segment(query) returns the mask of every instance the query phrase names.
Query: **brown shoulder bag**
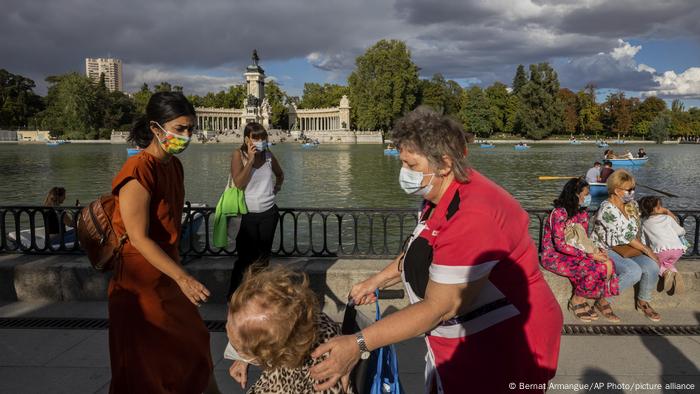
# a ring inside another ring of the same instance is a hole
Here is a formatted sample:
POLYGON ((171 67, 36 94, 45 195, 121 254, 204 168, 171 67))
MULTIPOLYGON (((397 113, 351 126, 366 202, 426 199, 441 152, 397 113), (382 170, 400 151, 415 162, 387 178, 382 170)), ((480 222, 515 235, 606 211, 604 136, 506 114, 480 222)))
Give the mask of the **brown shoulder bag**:
POLYGON ((635 248, 634 248, 628 244, 623 244, 621 245, 617 245, 612 247, 612 250, 618 254, 622 257, 627 258, 640 256, 642 253, 641 251, 635 248))
POLYGON ((125 234, 118 238, 112 226, 112 216, 114 212, 116 204, 115 197, 110 194, 105 194, 90 203, 82 209, 77 221, 77 237, 81 246, 85 251, 91 264, 97 271, 104 272, 112 270, 119 260, 124 243, 128 240, 128 236, 125 234))

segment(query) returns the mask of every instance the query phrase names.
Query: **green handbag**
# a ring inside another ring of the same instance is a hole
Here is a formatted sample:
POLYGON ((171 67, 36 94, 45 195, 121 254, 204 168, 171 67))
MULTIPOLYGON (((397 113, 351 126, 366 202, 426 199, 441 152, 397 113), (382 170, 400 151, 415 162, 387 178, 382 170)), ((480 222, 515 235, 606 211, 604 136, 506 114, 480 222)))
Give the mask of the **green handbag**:
POLYGON ((244 191, 238 188, 234 185, 230 176, 227 187, 222 194, 216 206, 214 223, 213 246, 223 248, 228 245, 228 218, 246 214, 248 211, 245 199, 244 191))

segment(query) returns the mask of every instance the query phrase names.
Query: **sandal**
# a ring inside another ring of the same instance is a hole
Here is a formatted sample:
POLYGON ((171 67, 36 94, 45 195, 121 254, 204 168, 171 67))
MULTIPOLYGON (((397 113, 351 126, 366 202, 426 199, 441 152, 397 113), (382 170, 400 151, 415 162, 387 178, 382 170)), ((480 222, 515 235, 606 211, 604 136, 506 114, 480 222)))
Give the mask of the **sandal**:
POLYGON ((604 305, 600 303, 600 300, 596 300, 594 304, 594 307, 598 309, 608 321, 615 323, 617 323, 621 322, 621 320, 613 311, 609 302, 604 305))
POLYGON ((654 322, 659 322, 661 319, 660 315, 654 310, 648 302, 644 301, 640 301, 638 300, 636 304, 635 308, 645 315, 648 319, 654 322))
POLYGON ((574 316, 580 320, 584 322, 590 322, 593 320, 589 312, 590 306, 587 302, 582 302, 584 303, 574 305, 570 300, 568 304, 568 309, 573 312, 574 316))

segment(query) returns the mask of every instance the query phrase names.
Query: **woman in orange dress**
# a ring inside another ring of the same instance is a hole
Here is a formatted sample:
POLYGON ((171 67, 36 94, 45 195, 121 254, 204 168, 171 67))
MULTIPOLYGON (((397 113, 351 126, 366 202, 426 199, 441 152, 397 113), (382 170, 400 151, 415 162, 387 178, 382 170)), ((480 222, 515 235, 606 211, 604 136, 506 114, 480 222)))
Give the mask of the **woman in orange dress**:
POLYGON ((165 92, 154 94, 147 105, 145 117, 137 122, 130 134, 129 141, 144 149, 140 153, 128 159, 112 183, 112 192, 116 197, 113 225, 118 235, 127 234, 129 239, 123 249, 123 256, 115 271, 109 286, 109 340, 112 377, 109 393, 218 393, 213 375, 208 331, 196 307, 208 299, 209 291, 180 266, 179 252, 180 222, 184 199, 183 166, 174 155, 181 152, 187 147, 196 123, 196 115, 193 107, 181 93, 165 92))

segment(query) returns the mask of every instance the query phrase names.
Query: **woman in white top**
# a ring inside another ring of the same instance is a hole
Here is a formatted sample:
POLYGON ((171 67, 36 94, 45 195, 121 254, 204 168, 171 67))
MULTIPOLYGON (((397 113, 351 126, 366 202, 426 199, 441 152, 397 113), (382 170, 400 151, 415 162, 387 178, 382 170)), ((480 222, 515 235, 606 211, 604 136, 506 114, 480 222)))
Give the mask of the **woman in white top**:
POLYGON ((639 289, 635 307, 652 321, 660 321, 661 317, 650 305, 653 290, 658 281, 659 260, 655 252, 640 241, 641 229, 639 209, 638 205, 634 198, 634 192, 636 185, 634 177, 627 171, 622 168, 612 173, 607 180, 608 199, 602 202, 595 218, 591 239, 602 249, 608 249, 608 254, 612 259, 619 278, 619 285, 620 291, 639 282, 639 289))
POLYGON ((244 191, 248 213, 243 215, 240 228, 236 240, 238 259, 233 268, 228 296, 229 298, 241 282, 245 271, 254 261, 268 261, 277 224, 279 219, 277 206, 275 204, 275 195, 280 191, 284 178, 283 172, 275 156, 269 151, 267 142, 268 136, 267 132, 261 124, 252 121, 244 127, 244 141, 240 148, 233 152, 231 163, 231 175, 235 186, 244 191))
POLYGON ((683 288, 681 278, 678 274, 674 264, 683 256, 688 247, 684 242, 685 229, 678 222, 678 218, 669 210, 663 207, 661 198, 653 196, 645 196, 639 202, 642 219, 642 226, 643 238, 648 246, 658 255, 660 268, 659 275, 663 277, 663 290, 672 295, 683 288))

